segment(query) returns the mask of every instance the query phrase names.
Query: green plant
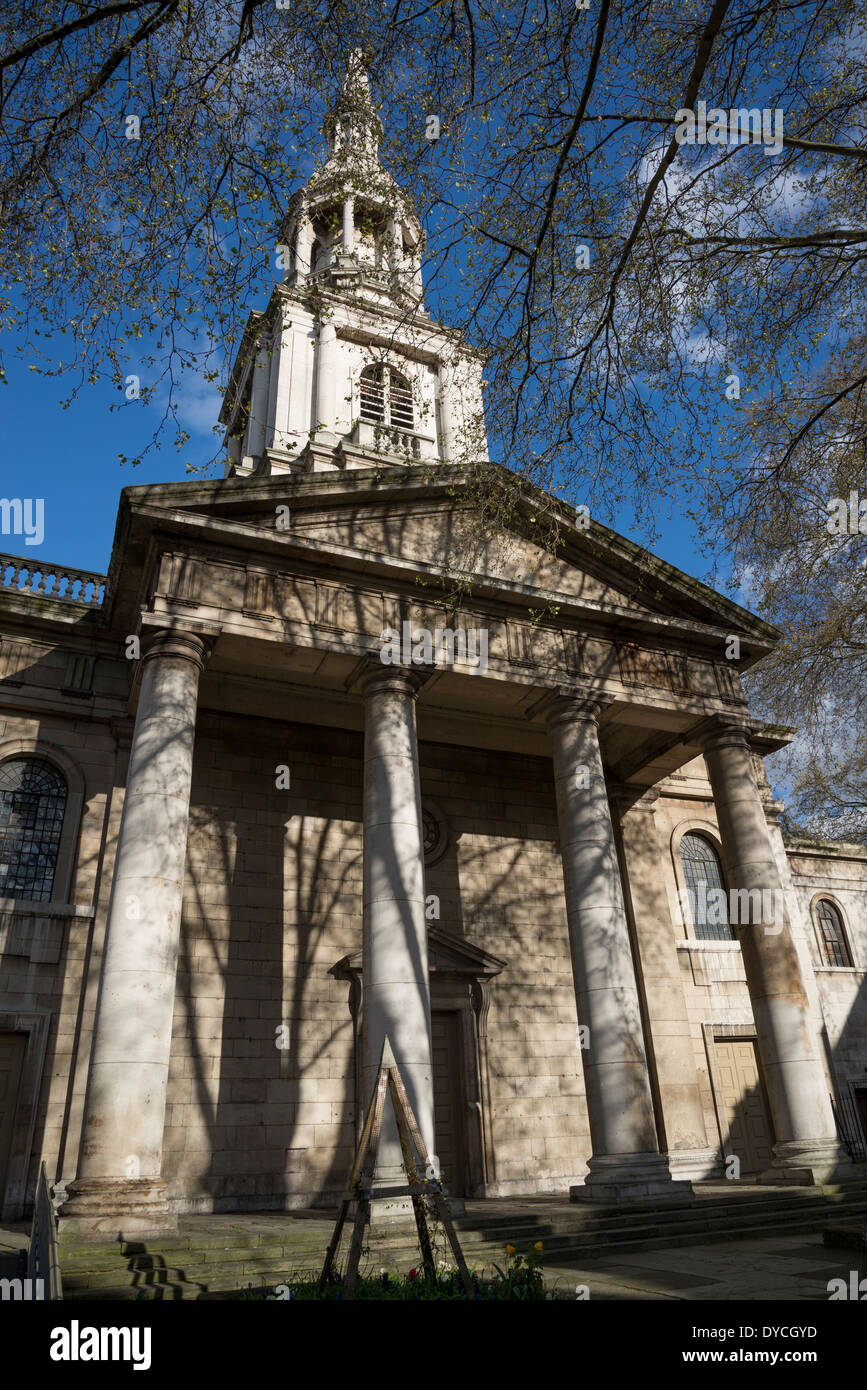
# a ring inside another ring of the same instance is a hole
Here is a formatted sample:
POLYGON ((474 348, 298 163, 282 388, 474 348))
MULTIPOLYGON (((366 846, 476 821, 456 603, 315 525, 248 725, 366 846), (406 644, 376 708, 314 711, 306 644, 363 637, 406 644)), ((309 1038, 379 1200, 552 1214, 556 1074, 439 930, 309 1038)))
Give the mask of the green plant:
POLYGON ((502 1291, 499 1296, 504 1299, 515 1300, 535 1300, 544 1298, 544 1288, 541 1266, 542 1241, 528 1247, 525 1253, 519 1253, 514 1246, 506 1245, 507 1264, 505 1271, 495 1264, 493 1265, 501 1281, 502 1291))
MULTIPOLYGON (((359 1275, 354 1292, 357 1301, 469 1301, 458 1271, 441 1259, 435 1272, 413 1267, 405 1275, 395 1270, 359 1275)), ((470 1273, 474 1299, 479 1301, 546 1300, 541 1268, 542 1243, 538 1242, 521 1255, 512 1245, 506 1247, 506 1268, 493 1264, 494 1274, 470 1273)), ((316 1274, 295 1275, 268 1296, 272 1300, 311 1301, 345 1301, 345 1277, 335 1272, 320 1292, 316 1274)), ((237 1294, 239 1298, 262 1297, 265 1290, 249 1290, 237 1294)))

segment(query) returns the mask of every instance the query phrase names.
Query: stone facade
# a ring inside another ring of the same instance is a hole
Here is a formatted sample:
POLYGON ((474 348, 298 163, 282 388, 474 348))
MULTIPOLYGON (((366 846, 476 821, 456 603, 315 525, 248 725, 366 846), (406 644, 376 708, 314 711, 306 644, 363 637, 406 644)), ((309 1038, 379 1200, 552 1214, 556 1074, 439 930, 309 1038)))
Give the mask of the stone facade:
MULTIPOLYGON (((523 498, 506 535, 481 535, 457 452, 478 410, 478 362, 446 330, 417 315, 419 233, 402 203, 385 220, 386 254, 351 182, 336 193, 330 168, 289 209, 295 259, 275 301, 284 320, 290 296, 311 317, 300 377, 273 336, 252 382, 242 352, 225 405, 230 462, 225 480, 124 489, 108 577, 0 561, 0 882, 0 1197, 7 1220, 27 1212, 43 1158, 70 1231, 137 1234, 170 1226, 180 1212, 333 1206, 346 1177, 383 1038, 389 1035, 428 1146, 458 1197, 566 1191, 582 1201, 689 1200, 690 1184, 740 1168, 767 1182, 844 1178, 864 1151, 867 1098, 865 850, 782 841, 762 759, 791 735, 750 717, 739 674, 771 649, 777 634, 760 619, 549 497, 562 532, 555 555, 541 546, 534 525, 540 498, 523 498), (355 404, 322 422, 315 407, 326 370, 358 375, 364 361, 397 374, 366 379, 408 411, 393 382, 429 368, 432 428, 401 458, 355 404), (757 916, 708 932, 684 911, 691 849, 716 864, 728 894, 758 894, 757 916), (385 638, 441 629, 484 635, 484 647, 383 661, 385 638), (34 891, 32 807, 58 807, 60 837, 42 847, 54 867, 49 890, 34 891), (327 209, 335 242, 310 269, 312 214, 327 209), (449 605, 455 568, 471 576, 456 613, 449 605), (377 357, 391 314, 402 326, 377 357)), ((375 160, 366 87, 356 72, 347 83, 361 122, 331 125, 334 160, 357 136, 375 160)), ((378 1182, 394 1171, 393 1136, 385 1135, 378 1182)))

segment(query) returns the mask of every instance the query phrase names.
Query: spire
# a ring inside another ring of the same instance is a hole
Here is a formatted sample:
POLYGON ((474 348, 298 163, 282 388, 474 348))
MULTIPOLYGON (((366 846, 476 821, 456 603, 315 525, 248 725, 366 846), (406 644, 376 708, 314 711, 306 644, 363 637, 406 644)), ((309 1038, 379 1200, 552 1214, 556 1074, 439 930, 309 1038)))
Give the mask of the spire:
POLYGON ((337 101, 325 120, 323 128, 333 157, 345 153, 366 163, 378 163, 378 146, 383 133, 383 127, 373 105, 365 56, 361 49, 355 48, 350 54, 346 72, 337 101))
POLYGON ((322 124, 329 150, 326 160, 316 168, 304 188, 294 194, 281 230, 281 244, 294 247, 293 264, 287 267, 286 282, 295 287, 313 281, 323 287, 365 298, 379 309, 395 303, 424 315, 421 260, 424 246, 423 230, 410 202, 391 174, 378 163, 378 146, 384 131, 371 96, 366 57, 360 48, 350 53, 347 69, 334 105, 322 124))

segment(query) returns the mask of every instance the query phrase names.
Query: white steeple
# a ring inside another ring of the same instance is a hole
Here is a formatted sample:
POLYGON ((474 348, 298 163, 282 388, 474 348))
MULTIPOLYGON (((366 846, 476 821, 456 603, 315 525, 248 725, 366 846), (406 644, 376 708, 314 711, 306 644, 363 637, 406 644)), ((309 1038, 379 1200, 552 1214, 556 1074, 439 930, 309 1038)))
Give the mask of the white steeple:
POLYGON ((434 323, 424 309, 422 271, 424 233, 406 195, 378 160, 383 128, 373 104, 363 53, 354 50, 339 95, 322 126, 330 152, 305 185, 291 197, 275 250, 284 274, 264 315, 251 314, 220 417, 227 426, 228 474, 244 474, 457 459, 467 453, 487 457, 481 401, 481 357, 467 348, 459 334, 434 323))
POLYGON ((369 79, 362 50, 356 48, 350 55, 346 73, 337 102, 325 120, 323 129, 333 157, 350 150, 354 157, 368 164, 378 164, 378 145, 383 133, 382 125, 372 103, 369 79))

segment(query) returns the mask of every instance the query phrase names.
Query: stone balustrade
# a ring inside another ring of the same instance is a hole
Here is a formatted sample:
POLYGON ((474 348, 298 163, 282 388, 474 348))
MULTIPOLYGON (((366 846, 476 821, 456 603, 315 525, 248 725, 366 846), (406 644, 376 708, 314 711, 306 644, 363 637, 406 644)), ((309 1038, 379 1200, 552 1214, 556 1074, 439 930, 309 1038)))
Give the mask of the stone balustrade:
POLYGON ((105 597, 106 576, 34 560, 30 562, 15 556, 0 554, 0 593, 8 591, 91 607, 101 607, 105 597))
POLYGON ((358 419, 355 424, 351 439, 357 444, 381 451, 405 455, 417 459, 426 454, 432 455, 435 447, 435 440, 431 437, 382 423, 376 423, 358 419))

